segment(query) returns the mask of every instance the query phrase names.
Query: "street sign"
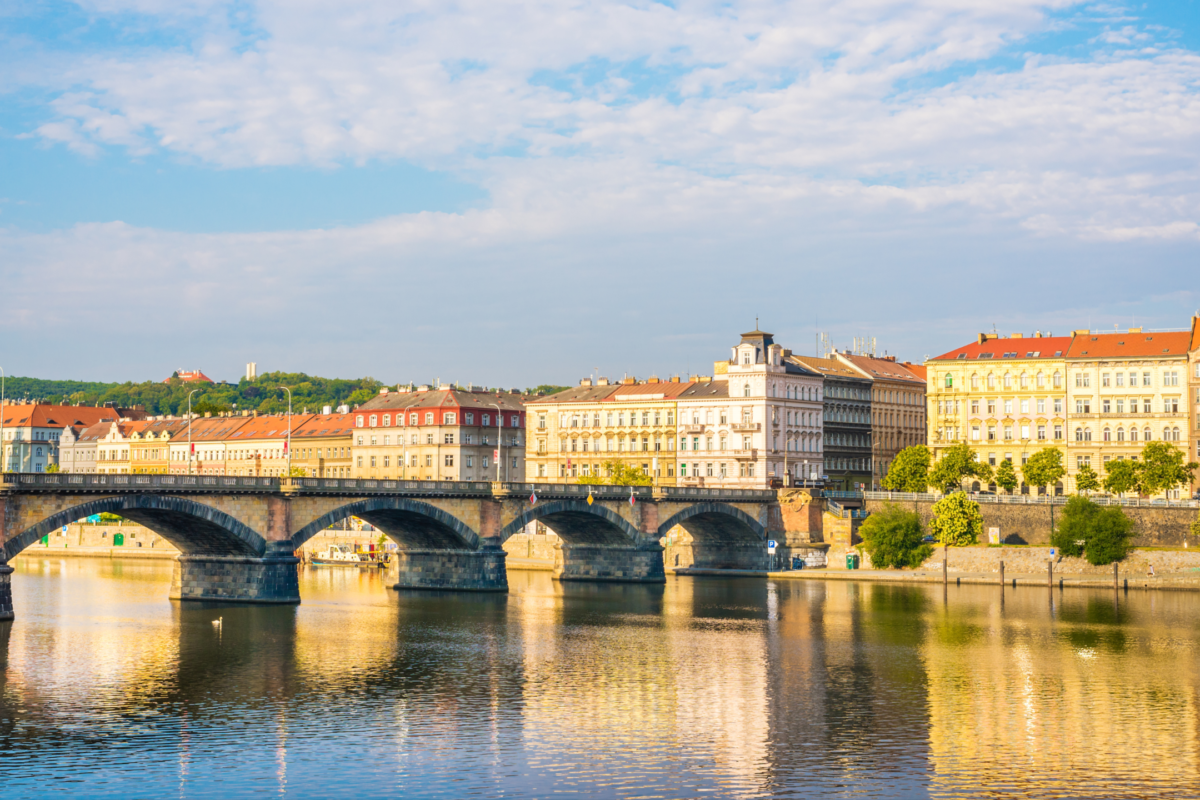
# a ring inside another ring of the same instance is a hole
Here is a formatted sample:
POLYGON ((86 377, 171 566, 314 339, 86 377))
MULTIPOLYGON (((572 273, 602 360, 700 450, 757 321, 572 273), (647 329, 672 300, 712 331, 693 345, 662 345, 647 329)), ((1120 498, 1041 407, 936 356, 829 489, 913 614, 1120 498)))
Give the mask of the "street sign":
POLYGON ((992 544, 1001 544, 1000 527, 988 527, 989 543, 992 544))
POLYGON ((498 462, 499 457, 499 453, 498 449, 494 449, 493 452, 493 460, 497 462, 498 462))
POLYGON ((777 546, 777 540, 768 540, 768 554, 774 554, 776 550, 777 546))

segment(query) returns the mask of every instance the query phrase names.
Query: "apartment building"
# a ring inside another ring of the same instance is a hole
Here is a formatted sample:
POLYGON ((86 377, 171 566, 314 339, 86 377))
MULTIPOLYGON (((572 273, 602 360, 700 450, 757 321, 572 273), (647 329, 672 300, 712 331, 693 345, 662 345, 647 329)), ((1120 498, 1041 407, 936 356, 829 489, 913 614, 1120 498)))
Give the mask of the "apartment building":
POLYGON ((1073 337, 1043 336, 1039 331, 1029 338, 1018 333, 1006 338, 993 334, 979 334, 977 341, 928 360, 927 409, 928 443, 935 461, 951 446, 965 442, 976 452, 978 458, 996 467, 1004 459, 1019 467, 1035 453, 1046 447, 1065 447, 1067 426, 1067 355, 1073 337))
POLYGON ((583 477, 605 476, 604 463, 616 460, 641 469, 659 485, 677 485, 675 452, 677 438, 676 419, 678 398, 694 383, 652 378, 642 382, 627 377, 620 383, 611 383, 601 376, 594 386, 591 379, 584 379, 578 387, 528 402, 531 448, 528 455, 530 480, 572 483, 583 477))
MULTIPOLYGON (((1068 486, 1073 487, 1076 474, 1086 464, 1103 478, 1106 466, 1111 460, 1137 459, 1147 441, 1167 441, 1191 454, 1190 434, 1193 429, 1189 401, 1189 354, 1192 331, 1153 332, 1133 327, 1125 332, 1075 331, 1067 354, 1067 450, 1068 486)), ((1181 490, 1171 490, 1170 497, 1179 497, 1181 490)))
POLYGON ((824 460, 824 476, 827 487, 836 490, 854 490, 872 486, 872 380, 863 376, 858 369, 837 359, 805 356, 792 356, 791 361, 819 375, 823 381, 822 436, 824 460))
POLYGON ((895 357, 878 357, 866 354, 834 352, 833 357, 871 382, 871 487, 878 489, 896 455, 905 448, 926 443, 926 385, 923 369, 919 375, 907 366, 897 363, 895 357))
POLYGON ((0 430, 0 471, 23 472, 44 472, 52 465, 59 463, 60 442, 65 431, 71 429, 73 435, 103 421, 114 421, 118 419, 118 411, 109 408, 39 404, 5 404, 0 409, 0 416, 3 420, 0 430))
POLYGON ((187 420, 175 418, 157 418, 143 421, 131 426, 128 441, 130 449, 129 469, 131 474, 169 474, 171 470, 170 453, 170 442, 180 435, 186 436, 187 420))
POLYGON ((322 414, 312 416, 294 430, 292 438, 292 453, 291 464, 293 468, 302 470, 307 476, 326 478, 349 478, 352 474, 352 458, 353 432, 355 414, 322 414))
POLYGON ((217 475, 233 474, 227 472, 226 440, 255 417, 246 415, 238 416, 219 415, 194 418, 169 444, 170 474, 217 475))
POLYGON ((446 385, 436 388, 429 386, 402 386, 396 391, 386 389, 354 412, 352 477, 450 481, 524 481, 526 474, 526 450, 525 433, 527 396, 514 392, 495 392, 473 388, 463 389, 446 385))

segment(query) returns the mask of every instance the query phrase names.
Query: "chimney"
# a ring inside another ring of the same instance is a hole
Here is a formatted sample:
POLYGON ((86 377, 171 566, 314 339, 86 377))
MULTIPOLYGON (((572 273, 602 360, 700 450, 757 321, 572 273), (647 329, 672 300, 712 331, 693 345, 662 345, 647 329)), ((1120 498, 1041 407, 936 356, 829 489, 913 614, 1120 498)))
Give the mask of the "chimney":
POLYGON ((599 377, 597 381, 597 386, 606 386, 610 385, 610 380, 606 377, 599 377))
POLYGON ((584 378, 580 380, 579 385, 588 387, 592 386, 592 380, 589 378, 584 378))
POLYGON ((982 344, 988 341, 992 337, 985 333, 979 333, 977 343, 982 344))
POLYGON ((636 378, 631 376, 626 376, 622 381, 622 385, 635 385, 637 382, 636 378))
POLYGON ((1086 329, 1078 329, 1072 331, 1072 336, 1086 335, 1090 334, 1090 330, 1086 329))
POLYGON ((1023 338, 1023 333, 1012 333, 1010 337, 1010 338, 1015 339, 1019 339, 1023 338))

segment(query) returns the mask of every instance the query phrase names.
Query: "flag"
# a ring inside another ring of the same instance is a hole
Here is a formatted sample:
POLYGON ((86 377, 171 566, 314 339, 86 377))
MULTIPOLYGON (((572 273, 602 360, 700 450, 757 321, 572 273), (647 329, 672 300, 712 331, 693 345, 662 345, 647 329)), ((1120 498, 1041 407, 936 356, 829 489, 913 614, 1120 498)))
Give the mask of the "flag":
POLYGON ((635 505, 635 501, 634 490, 632 486, 631 487, 631 492, 629 500, 630 505, 633 506, 635 505))
POLYGON ((594 500, 592 492, 592 491, 589 487, 589 493, 586 502, 587 502, 589 506, 593 504, 594 500))
POLYGON ((538 500, 536 496, 536 492, 532 493, 531 494, 529 501, 531 505, 536 505, 536 504, 538 500))

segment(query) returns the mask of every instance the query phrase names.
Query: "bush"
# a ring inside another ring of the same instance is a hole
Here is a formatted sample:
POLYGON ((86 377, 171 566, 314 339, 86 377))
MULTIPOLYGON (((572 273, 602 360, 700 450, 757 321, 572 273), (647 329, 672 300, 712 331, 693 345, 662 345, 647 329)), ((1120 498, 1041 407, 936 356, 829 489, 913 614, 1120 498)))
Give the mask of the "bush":
POLYGON ((932 548, 921 541, 923 537, 919 515, 888 503, 883 510, 872 514, 864 521, 860 529, 864 549, 870 557, 873 568, 917 567, 932 554, 932 548))
POLYGON ((1128 554, 1133 533, 1133 523, 1118 506, 1102 508, 1084 497, 1074 496, 1068 500, 1061 517, 1051 536, 1051 543, 1064 556, 1084 556, 1092 565, 1104 565, 1123 560, 1128 554))
POLYGON ((1051 543, 1062 555, 1076 557, 1083 554, 1092 520, 1101 508, 1085 497, 1076 495, 1069 498, 1051 535, 1051 543))
POLYGON ((940 543, 957 546, 976 544, 982 531, 982 517, 978 503, 970 500, 965 493, 958 492, 946 496, 933 505, 934 518, 930 530, 940 543))
POLYGON ((1123 560, 1128 554, 1133 533, 1134 524, 1125 514, 1120 507, 1108 507, 1100 510, 1093 518, 1085 550, 1085 556, 1091 565, 1104 565, 1123 560))

